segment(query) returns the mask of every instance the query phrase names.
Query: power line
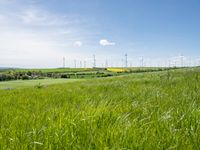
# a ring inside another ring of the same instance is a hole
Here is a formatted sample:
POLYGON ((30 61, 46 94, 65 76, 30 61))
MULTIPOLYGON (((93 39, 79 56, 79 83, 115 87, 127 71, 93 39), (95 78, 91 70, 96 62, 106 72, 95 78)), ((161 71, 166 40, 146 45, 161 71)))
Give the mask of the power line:
POLYGON ((199 57, 191 57, 185 56, 181 54, 175 57, 163 59, 153 59, 145 58, 142 56, 141 56, 135 61, 132 60, 132 58, 129 58, 127 53, 125 53, 121 59, 112 59, 107 58, 103 60, 104 59, 98 59, 98 63, 97 65, 96 55, 92 55, 92 59, 90 59, 91 66, 88 60, 87 64, 88 63, 86 66, 86 59, 80 60, 77 59, 67 60, 65 56, 61 57, 61 67, 64 68, 68 67, 68 65, 72 67, 77 68, 96 67, 103 67, 107 68, 113 66, 123 67, 123 68, 136 66, 141 67, 152 66, 156 66, 175 67, 193 66, 197 66, 200 65, 200 61, 199 57))

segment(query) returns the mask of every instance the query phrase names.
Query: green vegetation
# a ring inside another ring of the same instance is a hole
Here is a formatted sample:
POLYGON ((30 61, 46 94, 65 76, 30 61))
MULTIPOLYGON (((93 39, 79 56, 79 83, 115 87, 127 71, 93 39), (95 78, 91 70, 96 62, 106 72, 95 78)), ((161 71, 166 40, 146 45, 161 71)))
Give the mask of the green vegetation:
POLYGON ((200 144, 200 68, 194 68, 188 69, 172 70, 159 72, 131 74, 109 78, 89 79, 80 80, 77 82, 69 82, 44 86, 38 86, 23 88, 19 88, 12 90, 0 90, 0 127, 0 149, 42 149, 132 149, 200 149, 199 142, 200 144))
POLYGON ((89 78, 102 77, 106 77, 110 76, 117 75, 117 73, 110 72, 108 71, 104 68, 60 68, 56 69, 11 69, 1 70, 0 75, 0 81, 20 80, 32 80, 50 78, 71 78, 75 79, 80 78, 89 78))
POLYGON ((148 67, 142 67, 136 68, 138 67, 134 68, 61 68, 53 69, 55 68, 49 69, 4 69, 0 70, 0 81, 22 80, 32 80, 50 78, 70 78, 74 79, 81 78, 90 78, 105 77, 116 76, 129 73, 151 72, 158 71, 169 70, 174 69, 176 68, 168 68, 148 67))
POLYGON ((12 90, 17 88, 21 88, 34 87, 38 85, 47 86, 53 84, 65 83, 78 81, 78 79, 42 79, 38 80, 22 80, 12 81, 4 82, 0 82, 0 91, 1 89, 8 90, 12 90))

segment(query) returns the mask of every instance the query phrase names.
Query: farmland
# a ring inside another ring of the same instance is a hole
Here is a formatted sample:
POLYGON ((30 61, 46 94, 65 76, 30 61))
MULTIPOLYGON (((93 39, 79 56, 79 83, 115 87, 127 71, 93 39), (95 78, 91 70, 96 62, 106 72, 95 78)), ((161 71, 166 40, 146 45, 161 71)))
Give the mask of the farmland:
POLYGON ((199 145, 200 141, 200 68, 189 68, 185 69, 181 69, 156 72, 137 73, 115 76, 107 78, 85 79, 57 79, 47 79, 39 81, 43 86, 36 86, 39 80, 23 81, 16 81, 2 82, 0 93, 0 127, 0 149, 98 149, 200 149, 199 145), (15 86, 9 90, 4 89, 9 86, 15 86))
POLYGON ((0 81, 4 81, 21 80, 28 80, 47 79, 56 79, 60 78, 61 79, 65 78, 70 79, 91 78, 108 77, 113 76, 117 76, 131 73, 150 72, 162 71, 166 70, 179 69, 177 68, 171 68, 159 67, 161 68, 153 67, 137 67, 133 68, 131 67, 129 68, 60 68, 40 69, 0 69, 0 81))

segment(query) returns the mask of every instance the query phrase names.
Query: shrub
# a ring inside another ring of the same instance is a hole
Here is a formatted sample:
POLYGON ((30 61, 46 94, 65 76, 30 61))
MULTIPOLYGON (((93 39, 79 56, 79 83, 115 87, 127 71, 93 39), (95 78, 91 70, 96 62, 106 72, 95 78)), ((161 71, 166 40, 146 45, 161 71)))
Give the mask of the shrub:
POLYGON ((15 76, 14 75, 6 74, 0 74, 0 81, 5 81, 14 80, 15 78, 15 76))
POLYGON ((21 79, 24 80, 28 80, 29 78, 29 76, 27 75, 22 75, 21 79))
POLYGON ((61 74, 61 78, 69 78, 71 77, 67 74, 61 74))

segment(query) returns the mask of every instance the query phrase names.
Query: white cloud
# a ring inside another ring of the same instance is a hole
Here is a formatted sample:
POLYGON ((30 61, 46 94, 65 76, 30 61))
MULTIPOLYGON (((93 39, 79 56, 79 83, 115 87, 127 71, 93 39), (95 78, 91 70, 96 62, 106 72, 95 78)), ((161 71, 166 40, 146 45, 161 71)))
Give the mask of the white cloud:
POLYGON ((75 41, 74 44, 75 47, 81 47, 82 46, 82 42, 80 41, 75 41))
POLYGON ((114 46, 116 44, 114 42, 110 42, 106 39, 103 39, 99 41, 99 44, 103 46, 114 46))
MULTIPOLYGON (((68 55, 72 58, 78 58, 80 54, 72 51, 73 47, 72 43, 77 37, 81 37, 79 23, 76 17, 72 16, 68 16, 61 14, 53 13, 48 10, 42 9, 38 7, 26 7, 26 8, 19 6, 18 11, 14 10, 13 11, 6 7, 6 10, 0 10, 0 59, 0 66, 4 66, 9 67, 9 66, 20 67, 59 67, 60 60, 63 56, 68 55)), ((76 47, 82 47, 82 41, 77 41, 74 43, 76 47)))
POLYGON ((96 32, 88 29, 88 22, 88 18, 82 18, 78 15, 55 11, 51 11, 48 7, 43 7, 38 3, 31 5, 23 0, 0 0, 0 67, 3 66, 7 67, 11 66, 16 67, 59 67, 62 63, 62 59, 64 55, 70 59, 86 59, 83 57, 88 57, 91 52, 91 50, 81 48, 82 52, 79 48, 83 46, 82 40, 87 43, 93 42, 94 35, 96 38, 96 32))

